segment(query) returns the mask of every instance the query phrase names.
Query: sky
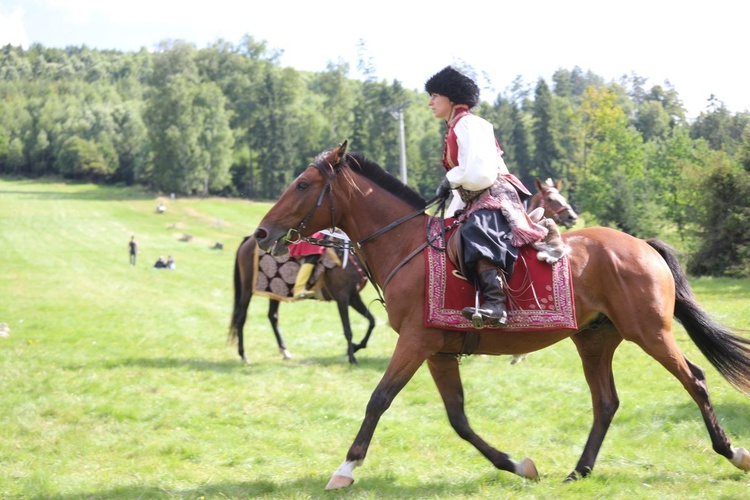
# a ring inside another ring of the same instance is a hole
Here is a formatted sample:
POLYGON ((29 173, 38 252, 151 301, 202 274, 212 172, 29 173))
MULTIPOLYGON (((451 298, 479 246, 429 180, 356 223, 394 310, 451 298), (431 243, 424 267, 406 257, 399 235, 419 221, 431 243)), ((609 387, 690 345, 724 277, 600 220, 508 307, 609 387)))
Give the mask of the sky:
POLYGON ((40 44, 46 47, 82 46, 126 51, 151 50, 162 40, 184 40, 201 49, 220 39, 237 45, 246 34, 282 52, 281 65, 305 71, 324 71, 329 63, 348 63, 351 78, 362 78, 357 69, 362 43, 380 81, 400 81, 406 88, 422 91, 425 80, 448 64, 469 65, 481 75, 482 98, 493 103, 498 93, 506 91, 518 76, 533 87, 540 77, 552 85, 551 76, 558 69, 590 71, 612 82, 627 74, 647 78, 646 86, 671 84, 678 93, 691 119, 703 112, 712 94, 733 113, 750 110, 750 2, 739 0, 631 0, 624 2, 601 0, 434 0, 427 2, 419 0, 213 0, 207 1, 161 0, 0 0, 0 46, 40 44))

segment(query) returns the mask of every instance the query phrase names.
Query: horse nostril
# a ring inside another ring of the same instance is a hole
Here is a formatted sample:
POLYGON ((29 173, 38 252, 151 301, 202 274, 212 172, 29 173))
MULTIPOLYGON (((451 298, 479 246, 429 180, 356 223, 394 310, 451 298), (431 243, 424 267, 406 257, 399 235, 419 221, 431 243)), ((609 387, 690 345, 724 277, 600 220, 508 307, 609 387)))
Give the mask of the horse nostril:
POLYGON ((254 236, 256 240, 261 240, 267 237, 268 235, 267 231, 263 228, 259 228, 254 232, 254 236))

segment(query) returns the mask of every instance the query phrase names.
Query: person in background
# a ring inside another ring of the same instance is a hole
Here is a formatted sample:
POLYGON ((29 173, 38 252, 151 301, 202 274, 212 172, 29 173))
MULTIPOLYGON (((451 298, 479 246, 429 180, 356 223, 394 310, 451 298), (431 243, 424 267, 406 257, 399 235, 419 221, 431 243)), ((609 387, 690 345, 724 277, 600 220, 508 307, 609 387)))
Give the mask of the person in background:
POLYGON ((176 265, 171 255, 169 255, 166 262, 166 268, 170 270, 172 270, 176 269, 176 265))
POLYGON ((134 266, 136 265, 136 261, 138 250, 138 244, 136 240, 135 236, 131 236, 131 239, 129 243, 129 258, 130 264, 134 266))
POLYGON ((467 273, 484 296, 484 301, 479 308, 466 306, 461 313, 478 328, 492 324, 503 325, 507 323, 505 283, 511 274, 518 255, 518 247, 540 240, 546 236, 547 229, 534 223, 526 213, 522 201, 532 195, 515 176, 509 173, 502 157, 503 153, 495 137, 492 124, 469 111, 479 103, 479 88, 473 80, 449 65, 429 78, 425 84, 425 90, 430 96, 429 104, 435 117, 446 121, 447 129, 443 150, 443 167, 446 173, 435 194, 446 199, 453 192, 453 199, 446 213, 447 217, 458 216, 463 222, 460 227, 464 262, 467 273))
POLYGON ((153 267, 156 269, 163 269, 167 267, 167 265, 163 257, 164 256, 159 256, 153 267))

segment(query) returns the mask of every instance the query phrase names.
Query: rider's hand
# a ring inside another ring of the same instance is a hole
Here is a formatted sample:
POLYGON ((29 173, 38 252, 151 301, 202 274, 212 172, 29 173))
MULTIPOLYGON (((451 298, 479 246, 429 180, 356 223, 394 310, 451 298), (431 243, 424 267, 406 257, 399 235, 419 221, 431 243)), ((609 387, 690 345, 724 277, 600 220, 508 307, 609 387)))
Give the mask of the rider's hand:
POLYGON ((442 199, 447 199, 450 194, 451 190, 450 183, 446 177, 444 177, 435 192, 436 196, 442 199))

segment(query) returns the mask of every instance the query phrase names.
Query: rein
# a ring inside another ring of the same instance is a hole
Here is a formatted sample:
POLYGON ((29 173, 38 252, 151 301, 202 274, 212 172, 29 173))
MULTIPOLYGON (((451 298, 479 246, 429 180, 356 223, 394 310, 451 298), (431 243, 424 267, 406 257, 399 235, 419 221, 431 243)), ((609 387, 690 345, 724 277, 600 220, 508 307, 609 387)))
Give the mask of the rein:
MULTIPOLYGON (((368 262, 360 250, 360 259, 364 264, 366 274, 372 283, 378 295, 378 301, 387 309, 386 303, 382 293, 385 289, 390 281, 399 270, 412 259, 424 250, 428 245, 433 246, 433 242, 437 237, 431 239, 429 236, 429 226, 428 228, 425 241, 421 244, 392 269, 384 281, 382 291, 375 281, 370 271, 368 262)), ((444 211, 446 200, 445 198, 434 197, 427 202, 424 209, 413 212, 390 223, 381 229, 357 242, 357 248, 361 250, 361 245, 378 237, 405 222, 419 215, 423 215, 428 208, 435 205, 439 205, 438 209, 442 214, 444 211)), ((441 233, 444 237, 445 232, 445 228, 443 227, 441 233)))

